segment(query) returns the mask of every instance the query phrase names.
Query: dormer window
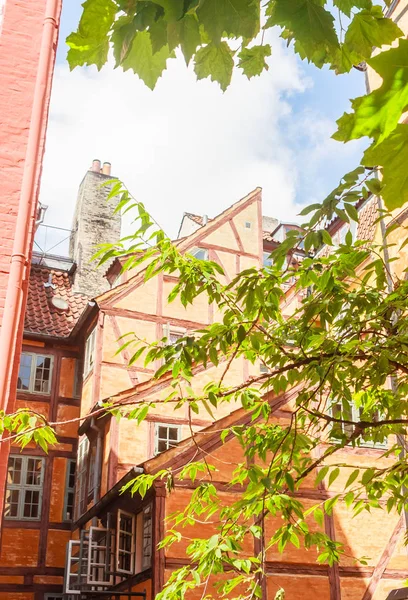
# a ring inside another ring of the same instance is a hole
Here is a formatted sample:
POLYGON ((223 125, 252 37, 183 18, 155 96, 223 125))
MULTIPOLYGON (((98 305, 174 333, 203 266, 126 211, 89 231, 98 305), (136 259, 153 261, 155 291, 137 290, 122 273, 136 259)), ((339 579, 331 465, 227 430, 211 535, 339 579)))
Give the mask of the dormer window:
POLYGON ((209 249, 196 247, 197 248, 193 248, 190 252, 191 255, 200 260, 208 261, 208 250, 209 249))

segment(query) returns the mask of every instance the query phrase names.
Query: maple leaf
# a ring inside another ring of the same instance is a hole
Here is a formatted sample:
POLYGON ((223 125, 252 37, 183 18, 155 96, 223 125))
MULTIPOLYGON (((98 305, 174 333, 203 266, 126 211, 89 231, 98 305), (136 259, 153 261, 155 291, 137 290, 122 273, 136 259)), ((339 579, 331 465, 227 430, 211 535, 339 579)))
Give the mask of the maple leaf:
POLYGON ((404 34, 395 23, 390 19, 384 17, 380 6, 374 6, 368 10, 362 10, 355 14, 353 19, 347 30, 344 40, 350 51, 358 54, 361 60, 366 59, 371 57, 373 46, 378 47, 390 44, 397 38, 404 34))
POLYGON ((80 20, 77 31, 72 33, 67 37, 66 42, 70 49, 67 55, 68 62, 71 70, 77 66, 94 65, 100 70, 107 60, 109 49, 109 39, 108 34, 113 24, 115 16, 118 10, 117 4, 111 0, 86 0, 83 4, 83 13, 80 20))
POLYGON ((159 78, 166 67, 167 59, 171 57, 172 55, 167 45, 162 47, 158 52, 154 53, 153 52, 149 31, 137 31, 134 37, 132 45, 126 57, 121 63, 124 71, 131 69, 140 77, 149 88, 153 90, 159 78))
POLYGON ((234 64, 233 57, 233 53, 226 42, 222 42, 217 45, 211 43, 198 50, 195 57, 195 65, 194 69, 198 79, 202 79, 210 76, 212 81, 217 81, 220 85, 221 89, 225 91, 229 84, 231 79, 234 64))
POLYGON ((369 166, 377 166, 381 167, 383 176, 382 183, 383 185, 381 194, 387 208, 390 210, 403 206, 408 200, 408 170, 406 165, 408 164, 408 124, 399 124, 395 129, 393 133, 380 143, 372 146, 366 150, 363 157, 362 164, 369 166))
POLYGON ((346 113, 337 121, 338 129, 332 138, 344 142, 366 136, 372 137, 378 142, 384 140, 395 128, 402 114, 408 108, 408 40, 400 39, 399 46, 383 52, 366 62, 382 77, 383 82, 380 87, 369 94, 352 100, 353 113, 346 113))
POLYGON ((285 29, 283 37, 289 40, 293 39, 295 43, 295 50, 300 54, 302 58, 306 58, 318 66, 322 66, 325 62, 329 62, 330 58, 338 49, 339 43, 334 27, 334 19, 330 12, 324 9, 320 2, 312 0, 271 0, 266 11, 268 17, 265 28, 277 25, 285 29))
POLYGON ((259 0, 203 0, 196 11, 200 22, 210 37, 213 42, 219 42, 224 34, 251 39, 258 33, 260 26, 260 5, 259 0))
POLYGON ((180 45, 186 64, 188 65, 197 48, 202 42, 200 33, 198 20, 195 14, 186 14, 183 18, 173 23, 169 23, 167 30, 168 30, 168 39, 169 47, 172 49, 180 45))
POLYGON ((341 11, 349 17, 351 16, 351 12, 352 8, 369 9, 373 6, 371 0, 333 0, 333 4, 341 11))
POLYGON ((242 68, 244 74, 249 78, 259 75, 265 70, 269 69, 265 59, 271 55, 271 48, 269 44, 264 45, 254 46, 251 48, 245 48, 238 54, 239 60, 238 66, 242 68))

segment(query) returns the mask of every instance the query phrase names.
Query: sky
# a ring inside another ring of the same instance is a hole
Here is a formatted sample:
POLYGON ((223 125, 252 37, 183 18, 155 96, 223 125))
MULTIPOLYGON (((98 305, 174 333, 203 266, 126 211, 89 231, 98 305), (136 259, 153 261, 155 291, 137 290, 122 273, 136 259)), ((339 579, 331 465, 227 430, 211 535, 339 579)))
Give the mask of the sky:
MULTIPOLYGON (((302 206, 321 200, 337 183, 340 177, 358 163, 363 150, 361 142, 342 144, 329 139, 336 128, 335 122, 349 106, 349 100, 364 93, 364 75, 357 71, 338 77, 327 70, 321 71, 299 60, 290 48, 285 47, 277 31, 271 33, 272 56, 269 61, 269 71, 250 81, 237 72, 230 87, 224 94, 217 84, 206 80, 197 82, 192 68, 187 69, 182 58, 172 60, 152 93, 132 72, 123 72, 108 65, 99 72, 93 68, 78 68, 70 72, 66 63, 65 37, 76 28, 81 12, 80 0, 65 0, 53 86, 40 197, 41 202, 49 206, 45 223, 70 229, 79 184, 94 158, 112 163, 112 173, 123 181, 137 200, 141 201, 169 235, 175 236, 184 211, 214 216, 258 186, 263 187, 263 213, 285 221, 296 222, 302 206)), ((128 233, 131 224, 126 220, 123 233, 128 233)))

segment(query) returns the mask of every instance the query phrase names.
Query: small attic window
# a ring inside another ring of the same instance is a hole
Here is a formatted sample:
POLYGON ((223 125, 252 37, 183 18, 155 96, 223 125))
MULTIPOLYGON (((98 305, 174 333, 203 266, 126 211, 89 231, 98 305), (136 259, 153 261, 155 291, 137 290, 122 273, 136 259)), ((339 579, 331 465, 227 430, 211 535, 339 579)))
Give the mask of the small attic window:
POLYGON ((208 250, 209 249, 196 247, 197 248, 193 248, 190 252, 191 255, 200 260, 208 261, 208 250))
POLYGON ((251 229, 250 228, 252 227, 252 223, 248 221, 246 221, 245 224, 245 228, 251 229))

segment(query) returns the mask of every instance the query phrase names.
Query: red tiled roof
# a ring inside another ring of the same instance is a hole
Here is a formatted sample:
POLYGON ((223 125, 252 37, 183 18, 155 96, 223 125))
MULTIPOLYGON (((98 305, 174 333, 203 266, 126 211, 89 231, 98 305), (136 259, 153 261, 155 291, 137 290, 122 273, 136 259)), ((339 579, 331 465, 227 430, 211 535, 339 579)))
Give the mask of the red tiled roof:
POLYGON ((72 288, 72 276, 67 272, 61 271, 38 265, 31 265, 27 305, 24 328, 25 332, 65 338, 69 336, 86 306, 88 301, 86 296, 74 292, 72 288), (52 298, 57 296, 62 298, 70 305, 67 311, 57 309, 51 302, 52 298), (56 288, 43 286, 50 281, 56 288))

